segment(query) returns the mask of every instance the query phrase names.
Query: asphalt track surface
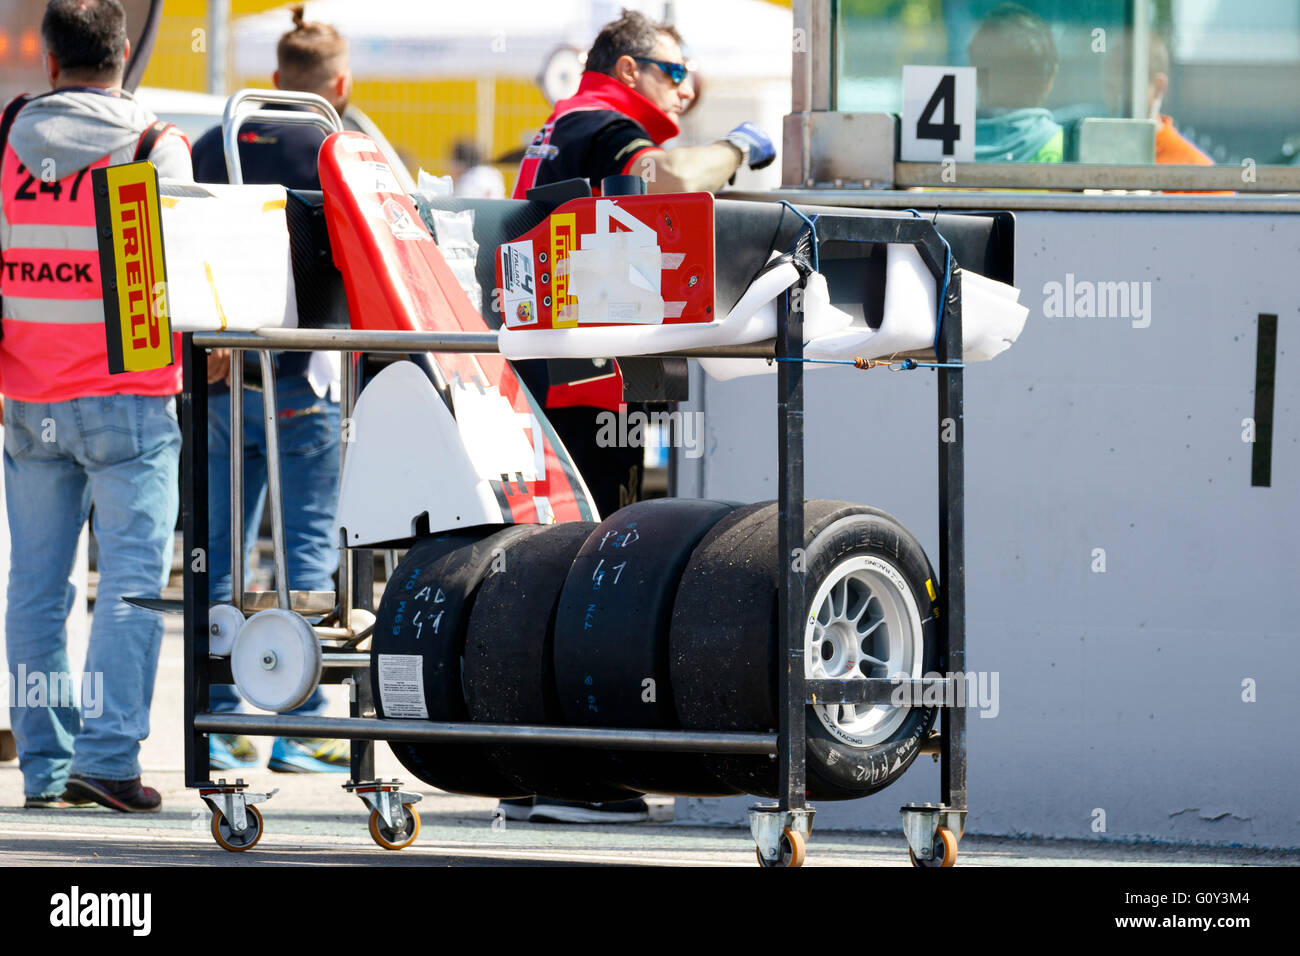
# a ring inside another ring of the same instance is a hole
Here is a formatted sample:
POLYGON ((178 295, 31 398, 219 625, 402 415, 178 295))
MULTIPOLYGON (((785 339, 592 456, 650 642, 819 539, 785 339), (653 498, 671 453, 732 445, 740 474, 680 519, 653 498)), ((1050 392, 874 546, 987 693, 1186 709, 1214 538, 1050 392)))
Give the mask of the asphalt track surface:
MULTIPOLYGON (((384 851, 370 840, 366 826, 368 812, 359 799, 341 791, 344 774, 271 774, 262 765, 240 773, 255 791, 281 790, 261 806, 266 828, 259 844, 249 852, 231 853, 218 848, 209 832, 209 813, 194 791, 185 790, 182 771, 180 618, 169 616, 153 709, 153 732, 142 748, 145 781, 163 792, 163 810, 158 814, 130 815, 99 808, 52 811, 23 811, 21 778, 16 762, 0 763, 0 866, 146 866, 183 867, 296 865, 301 866, 494 866, 581 865, 755 866, 754 846, 744 819, 732 827, 674 826, 670 798, 651 798, 651 822, 627 825, 566 825, 493 821, 494 800, 447 794, 412 781, 382 743, 377 748, 377 773, 406 780, 407 788, 423 794, 421 832, 415 844, 399 852, 384 851)), ((1300 851, 999 838, 970 834, 961 841, 958 867, 1053 866, 1185 866, 1300 865, 1300 851)), ((902 832, 866 833, 814 829, 805 866, 910 866, 902 832)), ((334 687, 331 714, 347 714, 340 688, 334 687)), ((264 758, 270 741, 258 740, 264 758)))

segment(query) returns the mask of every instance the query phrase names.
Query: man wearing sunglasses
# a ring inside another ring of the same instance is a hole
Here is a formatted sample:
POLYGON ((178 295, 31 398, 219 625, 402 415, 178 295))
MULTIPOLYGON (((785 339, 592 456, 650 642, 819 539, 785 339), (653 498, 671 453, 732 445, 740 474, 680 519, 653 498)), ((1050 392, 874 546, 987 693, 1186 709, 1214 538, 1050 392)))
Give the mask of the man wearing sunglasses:
POLYGON ((513 198, 523 198, 529 188, 573 178, 587 178, 597 192, 604 177, 620 174, 641 175, 646 181, 649 192, 715 191, 725 185, 743 165, 760 170, 776 159, 771 139, 753 123, 743 123, 714 144, 663 149, 660 144, 679 134, 678 117, 695 96, 681 50, 681 37, 673 27, 652 21, 640 13, 625 10, 620 18, 603 27, 590 50, 577 94, 561 102, 526 152, 513 198))
MULTIPOLYGON (((695 88, 683 58, 680 35, 672 26, 652 21, 639 12, 624 10, 618 19, 603 26, 592 46, 577 94, 560 102, 525 154, 512 198, 523 199, 531 188, 571 179, 586 178, 597 196, 604 178, 615 175, 641 175, 651 193, 714 191, 727 184, 743 164, 760 170, 773 162, 776 154, 771 139, 753 123, 743 123, 715 143, 664 149, 661 144, 679 134, 678 116, 695 98, 695 88)), ((522 362, 516 366, 531 390, 544 402, 549 419, 577 463, 602 517, 640 499, 642 479, 641 448, 601 448, 596 439, 600 412, 618 410, 623 392, 619 363, 599 360, 592 369, 574 370, 575 363, 522 362)))
MULTIPOLYGON (((661 144, 679 134, 678 117, 694 98, 695 91, 681 52, 681 37, 673 27, 625 10, 620 18, 604 26, 592 46, 577 94, 560 102, 527 151, 513 195, 521 200, 532 187, 585 177, 597 195, 603 178, 620 174, 641 175, 651 193, 714 191, 727 184, 743 164, 759 170, 773 162, 776 154, 770 138, 754 124, 744 123, 718 142, 663 150, 661 144)), ((642 451, 640 447, 604 447, 597 437, 599 414, 618 408, 623 390, 618 363, 602 361, 589 374, 548 376, 545 361, 518 363, 517 368, 535 394, 545 402, 548 418, 571 453, 603 517, 641 498, 642 451)), ((500 801, 502 817, 535 822, 604 823, 633 822, 648 818, 648 805, 640 799, 600 804, 570 803, 540 797, 500 801)))

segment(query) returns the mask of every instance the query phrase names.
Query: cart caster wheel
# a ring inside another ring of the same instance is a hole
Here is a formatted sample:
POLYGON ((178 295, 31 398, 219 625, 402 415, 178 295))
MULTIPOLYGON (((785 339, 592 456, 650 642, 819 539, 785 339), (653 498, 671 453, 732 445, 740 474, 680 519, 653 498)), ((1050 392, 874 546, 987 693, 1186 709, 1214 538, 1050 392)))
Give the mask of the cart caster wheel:
POLYGON ((248 826, 242 831, 237 833, 232 830, 229 823, 220 811, 214 809, 211 821, 211 833, 216 843, 225 850, 232 852, 242 852, 250 849, 258 843, 263 833, 263 820, 259 810, 254 805, 248 805, 245 809, 248 826))
POLYGON ((778 860, 770 861, 765 859, 760 850, 756 847, 756 856, 761 867, 774 868, 794 868, 803 866, 806 855, 806 841, 802 834, 788 827, 783 832, 780 842, 780 854, 778 860))
POLYGON ((420 829, 420 818, 418 812, 412 809, 410 805, 403 805, 405 820, 404 826, 400 831, 389 828, 384 822, 378 810, 372 810, 369 821, 369 831, 372 838, 379 846, 387 850, 400 850, 412 844, 418 836, 420 829))
POLYGON ((909 856, 914 867, 923 868, 949 868, 954 866, 958 853, 958 840, 951 830, 945 827, 938 827, 936 831, 933 846, 934 857, 929 860, 918 860, 913 852, 909 847, 909 856))

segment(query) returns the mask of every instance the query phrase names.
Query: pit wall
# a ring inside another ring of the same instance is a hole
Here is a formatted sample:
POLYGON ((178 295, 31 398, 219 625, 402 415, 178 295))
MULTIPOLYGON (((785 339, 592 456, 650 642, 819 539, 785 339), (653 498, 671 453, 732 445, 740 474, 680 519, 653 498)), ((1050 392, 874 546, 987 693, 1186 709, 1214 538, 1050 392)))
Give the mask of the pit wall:
MULTIPOLYGON (((1295 278, 1300 255, 1300 216, 1269 213, 1083 213, 1034 211, 1017 213, 1016 283, 1031 314, 1020 340, 999 358, 967 369, 965 410, 968 669, 997 675, 997 704, 969 714, 969 833, 1296 847, 1300 842, 1294 795, 1300 788, 1300 746, 1294 727, 1300 704, 1300 630, 1291 602, 1300 580, 1300 426, 1300 297, 1295 278), (1278 317, 1270 487, 1253 486, 1249 422, 1254 416, 1260 314, 1278 317), (1119 295, 1100 283, 1129 283, 1127 313, 1119 295), (1095 283, 1089 309, 1083 283, 1095 283)), ((834 368, 806 376, 806 496, 858 500, 890 511, 915 533, 937 566, 936 374, 834 368)), ((703 455, 677 454, 680 495, 751 500, 777 497, 775 376, 716 383, 693 370, 691 411, 703 412, 703 455)), ((862 801, 817 806, 817 828, 898 828, 901 804, 940 800, 938 765, 922 756, 898 784, 862 801)), ((741 823, 751 798, 676 801, 678 821, 741 823)))

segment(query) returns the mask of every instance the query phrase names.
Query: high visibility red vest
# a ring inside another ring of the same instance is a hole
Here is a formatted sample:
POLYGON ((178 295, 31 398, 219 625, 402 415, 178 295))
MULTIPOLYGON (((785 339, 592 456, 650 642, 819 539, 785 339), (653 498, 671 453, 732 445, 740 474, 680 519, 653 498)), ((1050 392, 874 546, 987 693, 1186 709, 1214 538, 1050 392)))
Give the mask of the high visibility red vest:
POLYGON ((28 170, 7 143, 0 164, 0 306, 4 332, 0 344, 0 394, 26 402, 59 402, 82 397, 120 394, 171 395, 181 391, 180 336, 174 338, 175 364, 162 369, 113 375, 109 372, 91 177, 91 169, 109 166, 110 155, 55 181, 45 182, 41 170, 28 170))

